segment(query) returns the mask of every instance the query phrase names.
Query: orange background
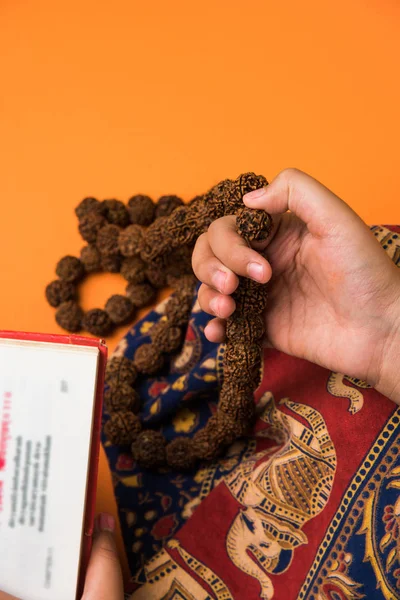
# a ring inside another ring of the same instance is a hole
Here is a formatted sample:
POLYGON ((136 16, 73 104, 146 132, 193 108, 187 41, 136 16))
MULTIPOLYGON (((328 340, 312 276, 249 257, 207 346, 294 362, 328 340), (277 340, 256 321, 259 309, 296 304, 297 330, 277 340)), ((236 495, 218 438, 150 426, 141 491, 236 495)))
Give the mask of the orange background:
MULTIPOLYGON (((72 0, 68 2, 44 0, 0 0, 0 270, 2 281, 0 306, 1 328, 59 333, 53 310, 44 302, 43 289, 54 276, 54 265, 60 256, 78 252, 82 244, 78 235, 73 208, 85 195, 126 200, 134 193, 176 193, 188 199, 220 180, 250 169, 272 178, 284 167, 295 166, 311 173, 344 198, 368 222, 399 223, 398 196, 400 121, 399 41, 400 7, 396 0, 338 0, 334 4, 320 1, 224 0, 202 1, 72 0)), ((101 306, 110 293, 124 288, 120 277, 109 275, 92 277, 83 287, 84 307, 101 306)), ((99 484, 98 510, 114 510, 110 477, 103 456, 99 484)), ((111 350, 123 332, 108 341, 111 350)))

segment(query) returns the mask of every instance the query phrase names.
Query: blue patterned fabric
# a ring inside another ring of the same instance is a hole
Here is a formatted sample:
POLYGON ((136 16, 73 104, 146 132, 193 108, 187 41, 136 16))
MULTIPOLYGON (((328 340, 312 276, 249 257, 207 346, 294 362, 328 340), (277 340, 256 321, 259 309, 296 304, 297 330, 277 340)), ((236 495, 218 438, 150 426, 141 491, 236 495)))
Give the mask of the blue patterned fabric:
MULTIPOLYGON (((137 388, 143 403, 140 415, 142 422, 149 428, 153 427, 161 431, 167 440, 183 435, 192 436, 203 427, 215 410, 222 371, 222 359, 223 347, 208 341, 204 334, 204 329, 211 317, 200 310, 196 293, 183 347, 180 353, 171 358, 156 378, 143 378, 137 388)), ((136 573, 143 563, 159 549, 167 538, 182 525, 191 512, 186 506, 191 501, 197 505, 200 496, 204 497, 204 483, 198 473, 188 474, 176 473, 168 470, 158 473, 139 468, 133 461, 128 448, 124 449, 110 444, 103 435, 102 441, 106 451, 113 479, 126 551, 131 572, 136 573)), ((130 330, 115 351, 114 356, 124 355, 131 359, 139 346, 150 341, 148 333, 152 325, 163 317, 164 302, 148 314, 130 330)), ((230 470, 225 463, 214 474, 213 482, 230 470)), ((110 417, 104 408, 103 423, 110 417)))

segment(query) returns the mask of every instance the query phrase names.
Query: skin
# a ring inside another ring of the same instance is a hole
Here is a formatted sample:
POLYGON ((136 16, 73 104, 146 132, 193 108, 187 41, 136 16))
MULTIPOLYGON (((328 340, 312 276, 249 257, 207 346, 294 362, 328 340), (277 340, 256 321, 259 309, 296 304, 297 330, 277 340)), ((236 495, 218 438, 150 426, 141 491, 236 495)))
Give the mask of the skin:
MULTIPOLYGON (((124 596, 122 575, 119 561, 114 538, 115 524, 114 519, 108 515, 100 515, 97 521, 98 532, 96 534, 94 539, 92 553, 87 572, 83 596, 81 600, 123 600, 124 596)), ((0 592, 0 600, 17 600, 16 598, 7 594, 0 592)))
POLYGON ((210 341, 220 342, 224 339, 226 319, 234 312, 235 304, 231 296, 238 284, 238 275, 250 277, 261 283, 269 282, 267 310, 265 314, 266 332, 265 344, 291 355, 309 360, 330 370, 362 379, 400 405, 400 378, 398 369, 400 354, 400 271, 390 259, 362 220, 348 205, 320 183, 304 173, 293 168, 280 173, 269 186, 245 196, 243 201, 248 207, 266 210, 273 216, 274 228, 268 240, 250 247, 235 231, 235 217, 224 217, 214 222, 198 240, 193 255, 193 270, 202 284, 199 291, 201 309, 217 317, 208 324, 205 333, 210 341))

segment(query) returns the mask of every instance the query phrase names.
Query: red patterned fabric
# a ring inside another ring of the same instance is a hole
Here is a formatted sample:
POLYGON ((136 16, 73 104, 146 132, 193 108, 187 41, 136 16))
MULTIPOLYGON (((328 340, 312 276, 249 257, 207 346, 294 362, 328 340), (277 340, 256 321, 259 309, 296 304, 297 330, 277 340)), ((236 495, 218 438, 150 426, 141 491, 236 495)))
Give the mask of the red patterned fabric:
MULTIPOLYGON (((147 533, 155 542, 162 540, 165 547, 156 553, 133 574, 131 589, 133 600, 190 599, 237 599, 318 600, 393 599, 400 597, 400 408, 363 382, 269 349, 265 353, 263 382, 256 395, 258 419, 252 436, 233 445, 220 462, 201 466, 188 488, 176 475, 174 486, 188 498, 175 506, 170 489, 157 489, 162 501, 159 505, 141 488, 140 502, 158 507, 156 520, 147 533), (178 527, 183 514, 186 523, 178 527)), ((396 264, 400 264, 399 228, 376 227, 371 229, 396 264)), ((140 514, 139 506, 125 506, 121 515, 140 514)), ((137 475, 130 476, 140 478, 126 483, 141 486, 144 480, 137 475)), ((115 467, 116 480, 121 485, 121 475, 115 467)), ((128 455, 120 454, 122 468, 128 455)))

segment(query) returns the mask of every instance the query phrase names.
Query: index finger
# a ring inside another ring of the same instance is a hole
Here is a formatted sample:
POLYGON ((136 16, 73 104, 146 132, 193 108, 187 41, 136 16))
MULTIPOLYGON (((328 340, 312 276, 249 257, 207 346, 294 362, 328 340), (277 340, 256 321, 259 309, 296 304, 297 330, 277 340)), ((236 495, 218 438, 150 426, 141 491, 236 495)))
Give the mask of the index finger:
POLYGON ((213 222, 208 229, 208 238, 211 249, 214 255, 222 264, 235 273, 240 276, 248 277, 260 283, 267 283, 271 277, 272 273, 271 267, 267 260, 247 244, 247 243, 236 231, 236 216, 227 216, 213 222))

